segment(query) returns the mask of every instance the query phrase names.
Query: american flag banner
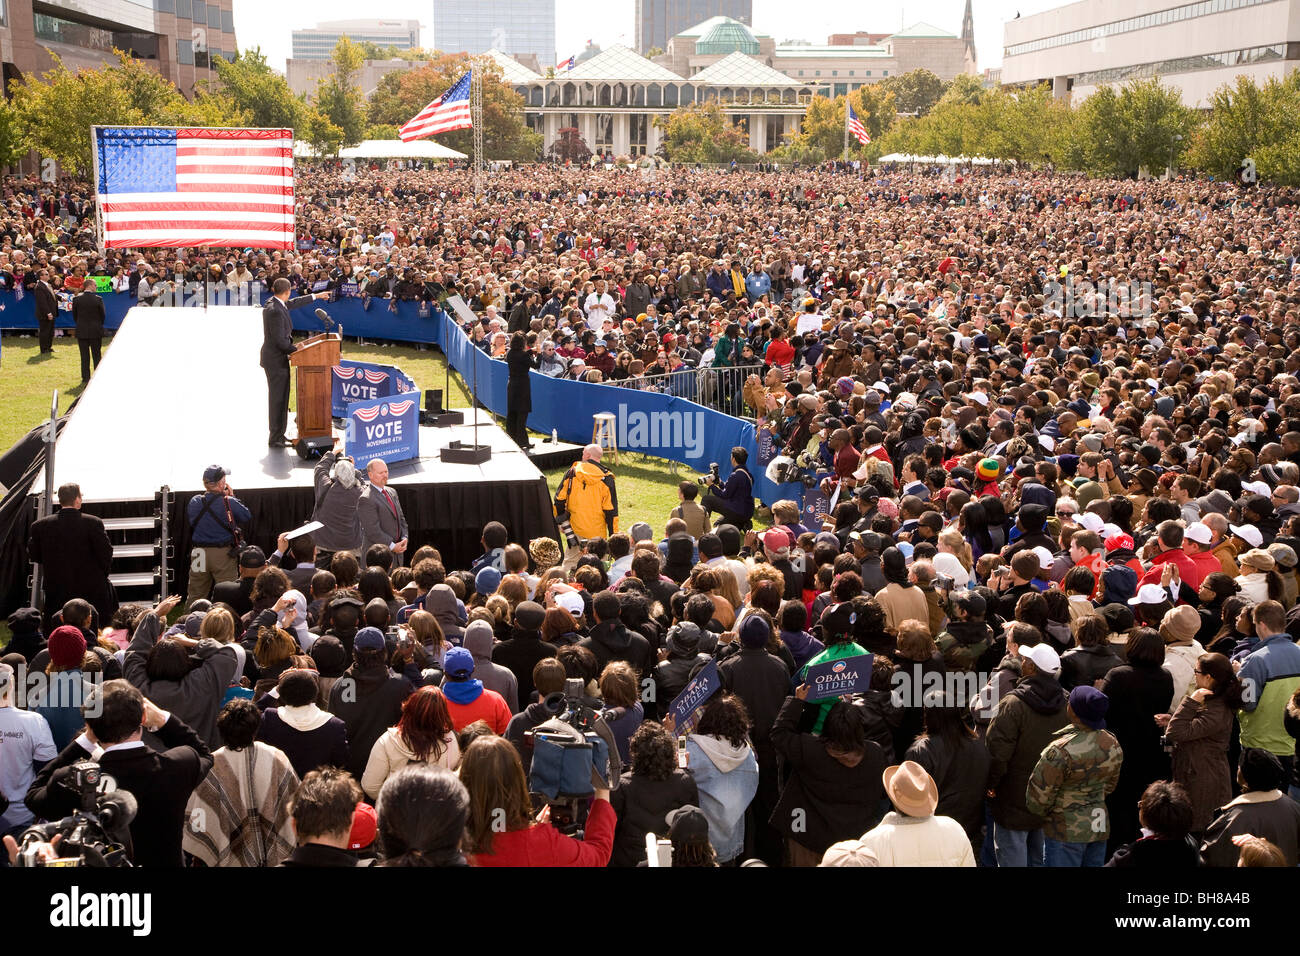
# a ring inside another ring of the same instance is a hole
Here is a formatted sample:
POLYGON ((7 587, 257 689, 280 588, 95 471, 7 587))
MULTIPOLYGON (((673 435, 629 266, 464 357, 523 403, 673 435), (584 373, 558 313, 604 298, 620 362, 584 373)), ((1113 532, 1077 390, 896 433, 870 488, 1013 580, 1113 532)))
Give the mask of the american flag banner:
POLYGON ((871 139, 864 125, 854 112, 851 106, 846 104, 847 108, 847 120, 849 133, 860 143, 864 145, 870 144, 871 139))
POLYGON ((472 70, 462 77, 441 96, 430 103, 400 129, 400 139, 408 142, 440 133, 472 127, 470 96, 472 77, 472 70))
POLYGON ((283 249, 294 248, 294 198, 293 131, 289 129, 248 129, 125 127, 92 127, 96 196, 104 248, 157 246, 168 247, 200 246, 283 249))

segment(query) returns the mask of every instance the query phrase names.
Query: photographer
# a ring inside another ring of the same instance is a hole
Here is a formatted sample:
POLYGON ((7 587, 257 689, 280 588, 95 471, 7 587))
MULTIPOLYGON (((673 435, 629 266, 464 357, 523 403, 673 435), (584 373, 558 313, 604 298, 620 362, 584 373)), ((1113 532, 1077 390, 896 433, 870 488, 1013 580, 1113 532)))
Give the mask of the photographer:
POLYGON ((335 551, 350 551, 358 555, 363 554, 363 538, 359 510, 359 504, 364 487, 357 474, 352 458, 342 454, 342 439, 336 439, 333 449, 323 455, 314 470, 315 504, 311 520, 321 522, 325 526, 314 533, 316 548, 316 568, 328 570, 335 551))
POLYGON ((192 550, 186 600, 187 606, 198 599, 209 599, 216 584, 237 580, 239 576, 238 555, 241 539, 240 526, 249 524, 252 519, 251 512, 235 495, 227 480, 229 473, 222 466, 213 465, 204 470, 203 477, 204 494, 193 496, 186 508, 186 516, 190 529, 192 550))
POLYGON ((721 517, 720 523, 732 524, 743 530, 750 529, 754 512, 753 477, 745 467, 749 455, 745 448, 738 446, 731 450, 732 471, 724 484, 720 484, 718 474, 713 474, 708 485, 710 492, 700 501, 706 512, 717 512, 721 517))
POLYGON ((139 808, 130 825, 133 865, 140 867, 182 867, 182 842, 188 798, 214 765, 209 748, 191 728, 175 716, 156 707, 126 680, 107 681, 86 704, 86 731, 42 769, 26 798, 27 807, 45 820, 60 820, 78 807, 80 794, 73 786, 75 772, 70 765, 97 757, 101 772, 112 777, 119 789, 133 794, 139 808), (144 730, 153 733, 164 749, 150 749, 141 738, 144 730))

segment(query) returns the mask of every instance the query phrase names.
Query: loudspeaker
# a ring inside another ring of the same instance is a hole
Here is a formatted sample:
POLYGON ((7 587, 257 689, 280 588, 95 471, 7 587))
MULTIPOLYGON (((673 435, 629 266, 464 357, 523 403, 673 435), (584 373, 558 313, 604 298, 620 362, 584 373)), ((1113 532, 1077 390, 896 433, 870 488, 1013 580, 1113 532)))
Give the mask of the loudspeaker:
POLYGON ((333 436, 320 436, 297 440, 293 446, 301 460, 309 460, 321 457, 327 451, 333 448, 334 440, 333 436))
POLYGON ((437 389, 425 389, 425 411, 431 415, 435 415, 440 414, 443 410, 443 390, 437 389))
POLYGON ((492 451, 490 445, 467 445, 460 441, 453 441, 448 445, 440 450, 440 460, 449 463, 474 464, 482 464, 491 458, 492 451))

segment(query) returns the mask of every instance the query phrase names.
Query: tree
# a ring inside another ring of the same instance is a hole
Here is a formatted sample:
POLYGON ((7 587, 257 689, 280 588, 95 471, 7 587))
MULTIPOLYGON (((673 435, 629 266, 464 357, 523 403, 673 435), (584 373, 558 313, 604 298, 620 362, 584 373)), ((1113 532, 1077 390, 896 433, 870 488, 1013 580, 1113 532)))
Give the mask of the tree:
POLYGON ((1195 112, 1182 105, 1180 92, 1175 88, 1165 86, 1155 77, 1143 80, 1133 80, 1117 90, 1112 86, 1101 87, 1076 109, 1073 138, 1067 155, 1070 165, 1098 174, 1132 175, 1144 168, 1154 173, 1176 162, 1189 143, 1188 139, 1197 123, 1195 112))
POLYGON ((296 136, 306 143, 317 157, 336 156, 344 141, 344 132, 330 120, 328 116, 313 106, 309 106, 304 109, 296 136))
POLYGON ((936 106, 942 104, 946 105, 959 104, 976 105, 981 102, 987 92, 979 78, 970 74, 959 74, 946 84, 936 106))
POLYGON ((930 111, 939 100, 944 91, 944 84, 938 76, 929 70, 921 68, 903 74, 886 78, 878 85, 894 94, 897 112, 924 115, 930 111))
POLYGON ((650 59, 664 55, 665 51, 661 47, 655 46, 652 47, 643 54, 645 58, 650 59))
POLYGON ((296 131, 304 120, 307 108, 304 100, 294 94, 285 77, 271 70, 258 46, 237 53, 233 60, 215 58, 214 65, 219 78, 221 93, 228 97, 234 108, 244 113, 250 126, 265 128, 292 128, 296 131))
POLYGON ((592 153, 576 127, 567 127, 558 130, 557 137, 547 151, 548 156, 556 161, 577 164, 586 163, 591 157, 592 153))
POLYGON ((20 132, 15 111, 11 104, 6 100, 0 97, 0 166, 9 166, 17 163, 27 151, 20 132))
MULTIPOLYGON (((809 103, 802 122, 800 135, 790 142, 791 149, 782 155, 782 160, 810 161, 804 157, 841 158, 844 152, 847 96, 831 99, 816 95, 809 103)), ((881 154, 878 142, 894 124, 897 111, 894 94, 881 83, 862 87, 850 93, 855 114, 862 122, 873 141, 865 146, 850 136, 848 140, 850 158, 873 159, 881 154)))
POLYGON ((746 134, 729 121, 716 102, 677 108, 665 119, 654 120, 664 130, 663 151, 669 161, 676 163, 710 163, 753 162, 758 158, 749 148, 746 134))
POLYGON ((1300 184, 1300 136, 1294 118, 1300 111, 1300 74, 1293 70, 1285 79, 1269 78, 1262 87, 1250 76, 1238 76, 1235 83, 1221 87, 1212 97, 1208 121, 1193 134, 1187 160, 1196 168, 1220 178, 1232 178, 1246 158, 1254 159, 1259 177, 1289 186, 1300 184))
POLYGON ((391 124, 375 124, 367 127, 365 132, 364 139, 373 140, 395 140, 400 138, 400 132, 399 127, 391 124))
POLYGON ((361 47, 345 35, 338 40, 331 57, 334 69, 329 76, 318 83, 314 105, 342 134, 342 146, 353 146, 360 142, 364 135, 366 124, 366 112, 365 101, 359 85, 359 78, 365 58, 361 47))
MULTIPOLYGON (((385 75, 370 98, 368 106, 368 119, 371 124, 402 126, 433 100, 440 96, 473 66, 482 71, 483 95, 483 139, 485 158, 491 160, 535 161, 541 152, 542 137, 528 128, 523 118, 524 99, 503 80, 500 68, 490 59, 453 55, 435 54, 435 58, 422 66, 385 75)), ((436 140, 446 146, 470 154, 473 148, 473 130, 467 129, 439 135, 436 140)))

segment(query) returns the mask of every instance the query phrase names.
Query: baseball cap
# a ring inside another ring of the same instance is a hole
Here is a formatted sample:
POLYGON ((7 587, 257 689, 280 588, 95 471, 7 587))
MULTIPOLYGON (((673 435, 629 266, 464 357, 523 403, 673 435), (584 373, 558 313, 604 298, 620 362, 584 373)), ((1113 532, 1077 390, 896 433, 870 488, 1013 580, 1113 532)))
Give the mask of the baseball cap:
POLYGON ((1128 534, 1122 533, 1105 538, 1104 545, 1106 552, 1124 549, 1127 550, 1133 550, 1134 546, 1133 538, 1128 534))
POLYGON ((766 532, 762 538, 762 542, 765 549, 770 552, 774 552, 790 546, 790 537, 785 531, 775 528, 766 532))
POLYGON ((1100 516, 1092 512, 1085 511, 1076 516, 1075 523, 1089 531, 1100 532, 1105 523, 1100 516))
POLYGON ((203 481, 206 483, 214 483, 231 474, 221 466, 213 464, 207 467, 203 473, 203 481))
POLYGON ((444 663, 444 672, 453 679, 463 679, 468 677, 473 673, 475 666, 472 653, 463 647, 456 647, 446 652, 444 663))
POLYGON ((354 850, 364 849, 372 844, 377 835, 377 812, 373 806, 361 801, 354 810, 349 838, 349 849, 354 850))
POLYGON ((1230 529, 1233 534, 1243 539, 1253 548, 1258 548, 1262 546, 1263 540, 1261 532, 1254 525, 1229 525, 1230 529))
POLYGON ((354 650, 382 650, 386 647, 384 633, 376 627, 364 627, 356 632, 353 643, 354 650))
POLYGON ((1169 596, 1167 591, 1158 584, 1149 583, 1141 586, 1134 597, 1129 599, 1128 604, 1133 605, 1145 604, 1150 605, 1158 605, 1166 601, 1169 596))
POLYGON ((668 825, 670 839, 674 843, 691 843, 701 844, 709 842, 709 826, 707 817, 699 807, 687 804, 666 814, 665 821, 668 825))
POLYGON ((555 594, 555 604, 576 617, 582 616, 585 612, 585 604, 580 593, 576 591, 568 591, 555 594))
POLYGON ((1033 553, 1039 557, 1040 569, 1045 570, 1051 569, 1055 563, 1055 559, 1051 552, 1044 546, 1037 546, 1032 549, 1033 553))
POLYGON ((1031 647, 1020 646, 1019 651, 1019 657, 1031 660, 1038 670, 1055 675, 1059 673, 1061 664, 1059 655, 1053 648, 1043 642, 1031 647))
POLYGON ((1209 545, 1213 539, 1213 533, 1209 527, 1200 522, 1193 522, 1187 526, 1184 533, 1184 537, 1203 545, 1209 545))

